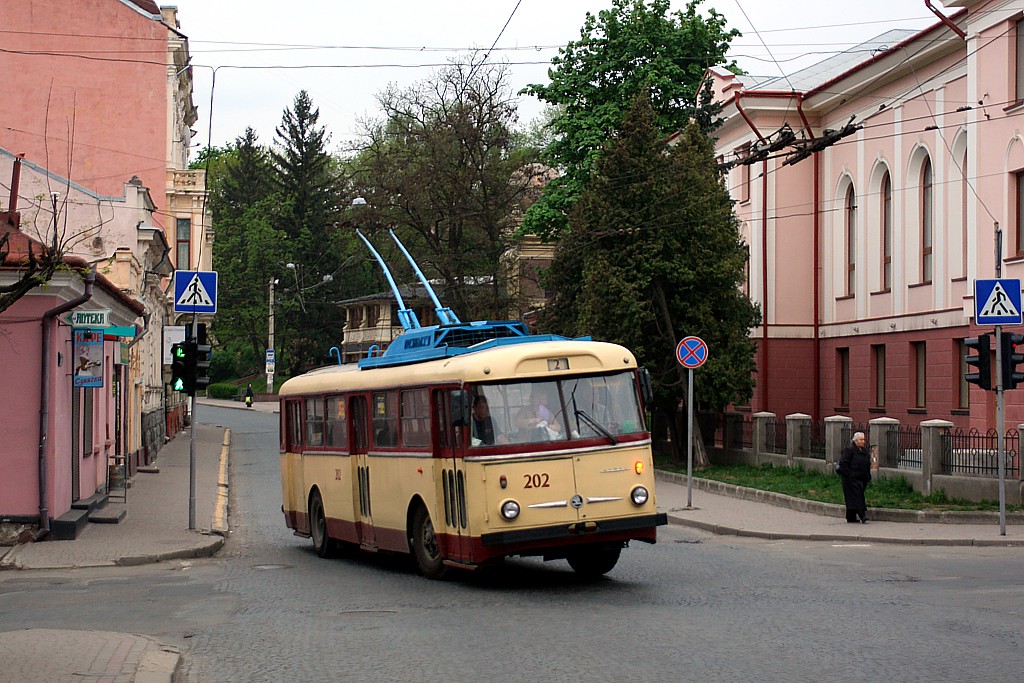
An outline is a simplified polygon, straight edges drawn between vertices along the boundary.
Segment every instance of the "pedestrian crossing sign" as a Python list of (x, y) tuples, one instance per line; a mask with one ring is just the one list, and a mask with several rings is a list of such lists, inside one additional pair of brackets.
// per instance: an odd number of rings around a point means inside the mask
[(205, 313), (212, 314), (217, 312), (217, 271), (174, 271), (174, 313)]
[(1017, 279), (980, 279), (975, 281), (975, 321), (977, 325), (1019, 325), (1023, 323), (1021, 298), (1021, 281)]

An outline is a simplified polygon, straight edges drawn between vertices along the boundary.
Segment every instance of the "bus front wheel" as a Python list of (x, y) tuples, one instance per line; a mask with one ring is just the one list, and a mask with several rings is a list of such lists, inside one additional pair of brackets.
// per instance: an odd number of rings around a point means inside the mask
[(412, 522), (412, 528), (411, 549), (420, 573), (427, 578), (439, 580), (445, 578), (449, 569), (444, 565), (434, 528), (428, 512), (424, 506), (420, 505), (415, 511)]
[(569, 564), (576, 573), (582, 576), (592, 578), (606, 574), (614, 568), (620, 556), (622, 548), (621, 544), (603, 544), (605, 545), (586, 546), (573, 550), (566, 558)]
[(333, 556), (336, 546), (335, 541), (329, 536), (323, 502), (319, 491), (313, 491), (309, 506), (310, 534), (312, 538), (315, 551), (319, 557), (324, 558)]

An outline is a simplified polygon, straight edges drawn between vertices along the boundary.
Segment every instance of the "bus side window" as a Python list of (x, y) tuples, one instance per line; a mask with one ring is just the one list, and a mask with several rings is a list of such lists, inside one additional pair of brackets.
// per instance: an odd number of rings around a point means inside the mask
[(429, 395), (427, 389), (401, 391), (401, 421), (402, 443), (403, 447), (422, 447), (430, 445)]
[(289, 452), (298, 452), (301, 450), (302, 440), (301, 401), (287, 401), (286, 406), (285, 418), (286, 420), (286, 447)]
[(373, 393), (373, 424), (374, 446), (379, 447), (394, 447), (398, 445), (398, 422), (399, 416), (397, 391)]
[(324, 410), (322, 398), (309, 398), (305, 400), (306, 414), (306, 445), (310, 447), (322, 447), (324, 442)]
[(345, 448), (348, 444), (348, 437), (345, 405), (345, 401), (344, 397), (332, 397), (327, 399), (326, 426), (326, 445), (330, 447), (339, 448)]

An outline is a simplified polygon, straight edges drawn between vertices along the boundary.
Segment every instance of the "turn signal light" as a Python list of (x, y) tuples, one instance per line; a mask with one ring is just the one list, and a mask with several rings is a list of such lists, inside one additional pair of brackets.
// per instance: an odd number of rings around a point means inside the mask
[(635, 472), (639, 475), (643, 473), (644, 465), (645, 464), (641, 461), (637, 461), (634, 466)]

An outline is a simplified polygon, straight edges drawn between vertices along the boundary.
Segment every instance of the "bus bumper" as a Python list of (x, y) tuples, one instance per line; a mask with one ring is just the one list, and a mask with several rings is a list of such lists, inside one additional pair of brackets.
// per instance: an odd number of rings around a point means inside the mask
[(486, 548), (498, 546), (521, 546), (535, 544), (550, 545), (552, 541), (569, 543), (622, 540), (639, 540), (653, 543), (656, 539), (656, 527), (667, 524), (667, 513), (657, 513), (652, 515), (596, 521), (580, 522), (571, 524), (483, 534), (480, 538), (481, 545)]

